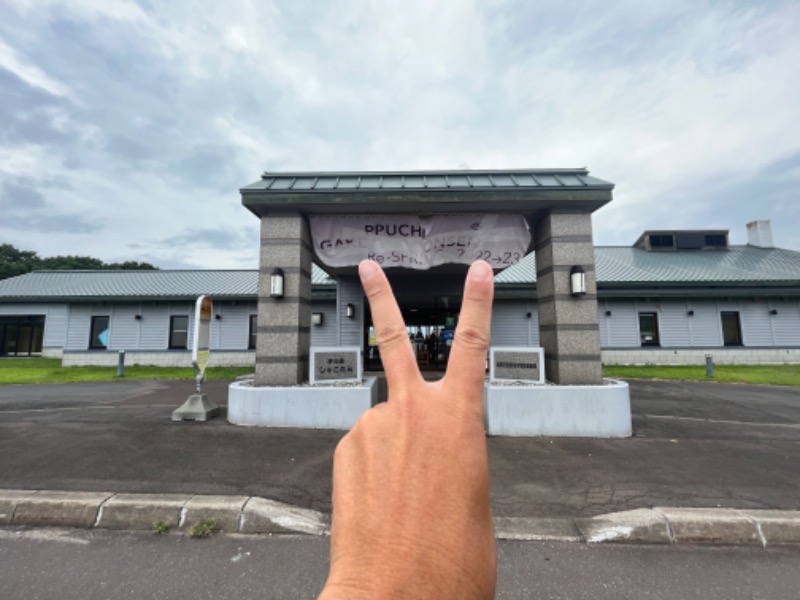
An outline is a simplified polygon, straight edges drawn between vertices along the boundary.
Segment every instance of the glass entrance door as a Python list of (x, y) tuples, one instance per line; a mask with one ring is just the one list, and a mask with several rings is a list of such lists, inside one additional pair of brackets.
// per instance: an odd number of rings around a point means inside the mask
[(0, 317), (0, 356), (29, 356), (41, 353), (43, 337), (45, 317), (36, 315), (21, 315), (19, 316), (8, 316)]
[[(447, 308), (429, 308), (401, 307), (408, 335), (418, 364), (421, 370), (444, 370), (448, 359), (460, 305)], [(367, 308), (365, 316), (364, 369), (371, 371), (383, 371), (375, 330), (369, 310)]]

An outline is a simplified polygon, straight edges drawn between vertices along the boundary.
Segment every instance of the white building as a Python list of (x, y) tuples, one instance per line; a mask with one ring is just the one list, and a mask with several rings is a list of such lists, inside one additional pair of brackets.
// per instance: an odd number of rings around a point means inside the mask
[[(711, 353), (717, 363), (800, 363), (800, 252), (773, 247), (768, 221), (749, 225), (750, 244), (730, 247), (727, 231), (647, 231), (630, 247), (595, 247), (598, 312), (603, 362), (607, 364), (699, 364)], [(40, 271), (0, 281), (0, 356), (46, 356), (63, 358), (63, 365), (116, 364), (118, 350), (126, 350), (126, 364), (188, 365), (194, 301), (199, 294), (211, 294), (216, 302), (212, 327), (212, 365), (250, 365), (255, 359), (258, 271)], [(311, 346), (359, 345), (364, 351), (366, 368), (381, 368), (370, 334), (370, 315), (365, 309), (348, 317), (348, 304), (364, 306), (360, 285), (352, 278), (337, 282), (315, 265), (312, 276)], [(533, 253), (514, 266), (498, 273), (492, 324), (493, 346), (539, 346), (535, 257)], [(461, 299), (430, 291), (401, 306), (411, 335), (437, 333), (440, 337), (434, 352), (423, 342), (416, 344), (423, 366), (434, 368), (445, 358), (447, 333), (456, 322)]]

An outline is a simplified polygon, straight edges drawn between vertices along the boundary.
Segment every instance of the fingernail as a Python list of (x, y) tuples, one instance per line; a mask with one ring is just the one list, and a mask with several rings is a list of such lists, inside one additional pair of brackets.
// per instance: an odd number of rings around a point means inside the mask
[(359, 265), (359, 273), (362, 280), (365, 281), (377, 275), (380, 270), (378, 264), (373, 261), (369, 260), (363, 260)]
[(483, 260), (473, 263), (468, 273), (467, 279), (475, 281), (486, 281), (492, 277), (492, 269), (490, 265)]

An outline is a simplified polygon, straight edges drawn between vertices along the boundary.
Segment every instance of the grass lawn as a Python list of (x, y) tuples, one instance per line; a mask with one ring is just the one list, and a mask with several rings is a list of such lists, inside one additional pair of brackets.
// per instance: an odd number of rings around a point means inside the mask
[[(604, 376), (615, 378), (680, 380), (771, 385), (800, 386), (800, 365), (716, 365), (714, 378), (706, 377), (705, 366), (617, 366), (603, 365)], [(116, 379), (116, 367), (61, 367), (60, 359), (30, 358), (2, 358), (0, 362), (0, 384), (55, 383), (97, 381), (111, 381)], [(182, 368), (126, 365), (124, 379), (133, 380), (160, 379), (194, 379), (194, 370), (190, 367)], [(208, 369), (205, 376), (209, 380), (231, 380), (239, 376), (253, 372), (254, 367), (218, 367)]]
[(710, 381), (726, 383), (743, 383), (767, 385), (800, 386), (800, 365), (715, 365), (713, 378), (706, 377), (706, 366), (619, 366), (604, 365), (603, 370), (604, 376), (616, 378), (678, 380), (699, 381)]
[[(33, 358), (0, 358), (0, 384), (54, 383), (98, 381), (110, 381), (116, 379), (116, 367), (101, 367), (95, 366), (62, 368), (60, 359)], [(164, 379), (179, 379), (194, 380), (194, 370), (190, 367), (183, 368), (125, 365), (124, 379), (131, 380)], [(206, 370), (206, 380), (228, 380), (254, 371), (254, 367), (217, 367)]]

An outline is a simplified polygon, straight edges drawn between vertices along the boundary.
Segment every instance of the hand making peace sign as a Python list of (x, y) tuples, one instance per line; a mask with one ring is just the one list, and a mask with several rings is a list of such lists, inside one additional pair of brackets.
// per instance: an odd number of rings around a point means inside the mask
[(369, 409), (339, 443), (334, 458), (333, 509), (330, 576), (320, 599), (359, 598), (481, 599), (494, 597), (496, 574), (495, 542), (489, 502), (488, 458), (483, 424), (483, 390), (486, 355), (489, 343), (493, 284), (492, 268), (484, 261), (475, 262), (468, 271), (458, 326), (445, 376), (437, 382), (426, 382), (420, 374), (400, 310), (385, 275), (377, 262), (363, 261), (358, 269), (370, 305), (389, 390), (388, 402)]

